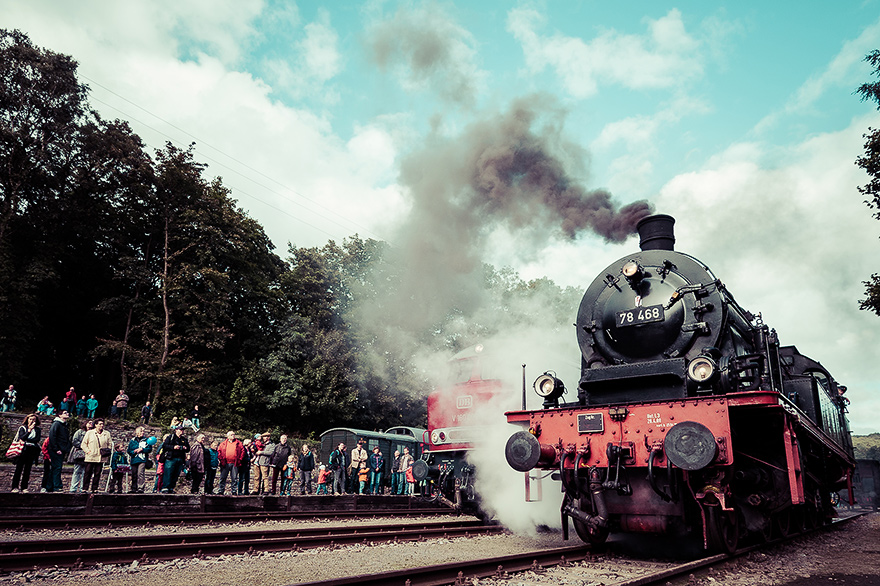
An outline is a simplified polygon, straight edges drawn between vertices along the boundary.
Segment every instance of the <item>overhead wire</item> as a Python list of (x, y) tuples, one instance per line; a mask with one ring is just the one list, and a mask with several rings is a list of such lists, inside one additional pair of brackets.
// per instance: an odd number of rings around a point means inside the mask
[[(267, 201), (240, 188), (230, 185), (234, 193), (244, 195), (286, 215), (295, 220), (304, 224), (333, 238), (337, 236), (315, 225), (310, 223)], [(181, 143), (160, 130), (141, 120), (97, 98), (92, 97), (91, 99), (126, 116), (128, 120), (132, 120), (145, 127), (166, 137), (171, 142), (181, 146)], [(203, 153), (199, 153), (204, 157), (217, 163), (218, 165), (225, 166), (221, 163), (214, 160)], [(159, 146), (147, 144), (158, 150)], [(305, 207), (296, 202), (291, 202), (298, 206)]]
[[(111, 90), (105, 86), (87, 76), (80, 74), (82, 78), (137, 108), (172, 128), (193, 139), (196, 143), (195, 151), (202, 157), (299, 207), (307, 212), (334, 224), (350, 234), (353, 226), (363, 232), (380, 239), (373, 231), (291, 188), (274, 178), (201, 139), (189, 132), (155, 114), (148, 109)], [(351, 224), (347, 226), (260, 182), (255, 179), (211, 156), (198, 148), (200, 144), (210, 148), (244, 168), (265, 178), (313, 205), (324, 210)], [(244, 195), (286, 215), (297, 221), (318, 231), (332, 238), (339, 237), (324, 229), (297, 216), (245, 190), (230, 184), (234, 192)], [(171, 142), (179, 146), (185, 146), (181, 142), (164, 131), (91, 94), (90, 99), (98, 102), (166, 138)]]

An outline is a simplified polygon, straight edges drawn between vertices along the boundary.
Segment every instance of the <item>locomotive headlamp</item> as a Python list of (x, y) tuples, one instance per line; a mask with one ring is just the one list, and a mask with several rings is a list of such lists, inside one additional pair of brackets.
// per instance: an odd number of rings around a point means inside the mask
[(688, 378), (697, 383), (706, 383), (710, 382), (716, 377), (718, 370), (716, 363), (709, 356), (698, 356), (689, 363), (687, 369)]
[(537, 378), (533, 385), (537, 395), (543, 398), (545, 407), (557, 404), (559, 398), (565, 391), (565, 387), (562, 381), (549, 372), (545, 372), (544, 374)]
[(643, 269), (639, 263), (635, 260), (630, 260), (623, 265), (621, 272), (626, 279), (630, 282), (640, 280), (643, 276)]
[(564, 384), (554, 376), (548, 373), (546, 373), (537, 378), (534, 384), (535, 393), (544, 398), (548, 398), (555, 394), (557, 397), (561, 395), (564, 390)]

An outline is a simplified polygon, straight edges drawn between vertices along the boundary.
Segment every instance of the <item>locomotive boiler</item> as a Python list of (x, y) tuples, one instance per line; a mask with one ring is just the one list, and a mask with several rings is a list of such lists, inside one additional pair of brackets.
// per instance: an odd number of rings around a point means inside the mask
[(548, 470), (561, 480), (563, 532), (567, 540), (570, 518), (579, 537), (588, 543), (601, 544), (611, 531), (701, 536), (706, 549), (730, 552), (748, 533), (764, 540), (825, 522), (834, 514), (830, 495), (850, 485), (854, 461), (845, 410), (838, 398), (838, 383), (821, 364), (801, 354), (794, 346), (780, 346), (776, 332), (739, 304), (719, 279), (698, 259), (674, 250), (673, 217), (658, 214), (639, 221), (640, 251), (621, 258), (606, 268), (585, 291), (575, 323), (582, 362), (576, 402), (560, 403), (566, 386), (549, 373), (535, 381), (535, 391), (544, 398), (543, 409), (507, 412), (507, 421), (523, 428), (507, 441), (506, 461), (517, 471)]

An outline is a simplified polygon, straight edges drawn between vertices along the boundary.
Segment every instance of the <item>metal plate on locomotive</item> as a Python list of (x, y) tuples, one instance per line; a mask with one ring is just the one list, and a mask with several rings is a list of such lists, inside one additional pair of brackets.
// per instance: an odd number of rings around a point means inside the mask
[(597, 413), (592, 413), (578, 414), (577, 419), (579, 433), (599, 433), (604, 432), (604, 420), (602, 411)]
[(655, 322), (660, 322), (665, 320), (665, 312), (663, 304), (644, 307), (637, 307), (630, 310), (622, 311), (615, 313), (617, 328), (631, 326)]

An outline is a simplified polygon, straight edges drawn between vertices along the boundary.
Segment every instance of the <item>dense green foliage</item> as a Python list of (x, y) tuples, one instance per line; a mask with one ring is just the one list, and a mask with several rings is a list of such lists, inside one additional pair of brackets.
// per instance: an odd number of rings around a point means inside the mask
[(880, 460), (880, 433), (872, 433), (872, 434), (861, 436), (854, 435), (853, 440), (855, 456), (859, 459), (869, 459)]
[[(866, 140), (864, 155), (857, 158), (856, 164), (868, 173), (870, 180), (866, 185), (859, 187), (860, 193), (868, 198), (865, 202), (871, 209), (875, 210), (874, 217), (880, 220), (880, 129), (869, 128), (869, 132), (863, 136)], [(866, 289), (866, 298), (860, 301), (860, 308), (869, 310), (880, 315), (880, 274), (874, 273), (869, 280), (864, 282)], [(864, 83), (858, 88), (857, 92), (863, 100), (871, 100), (877, 103), (880, 110), (880, 82)], [(880, 76), (880, 50), (874, 50), (866, 56), (865, 60), (874, 68), (873, 76)]]
[(0, 30), (0, 384), (16, 384), (20, 405), (31, 408), (46, 394), (56, 403), (69, 386), (98, 397), (102, 414), (121, 387), (131, 396), (130, 417), (149, 399), (162, 422), (199, 404), (207, 423), (237, 429), (281, 429), (306, 435), (342, 424), (377, 430), (394, 425), (425, 425), (425, 394), (432, 384), (413, 358), (417, 350), (453, 352), (499, 332), (504, 327), (541, 320), (569, 327), (580, 294), (544, 279), (526, 283), (510, 270), (497, 271), (487, 266), (476, 277), (488, 308), (476, 315), (451, 305), (442, 320), (403, 332), (395, 324), (406, 269), (395, 263), (390, 245), (356, 236), (318, 248), (290, 248), (288, 259), (279, 258), (261, 226), (238, 207), (220, 178), (207, 178), (205, 167), (194, 160), (192, 145), (185, 150), (170, 144), (151, 154), (124, 121), (105, 121), (88, 106), (88, 88), (77, 80), (75, 60), (34, 46), (23, 32)]

